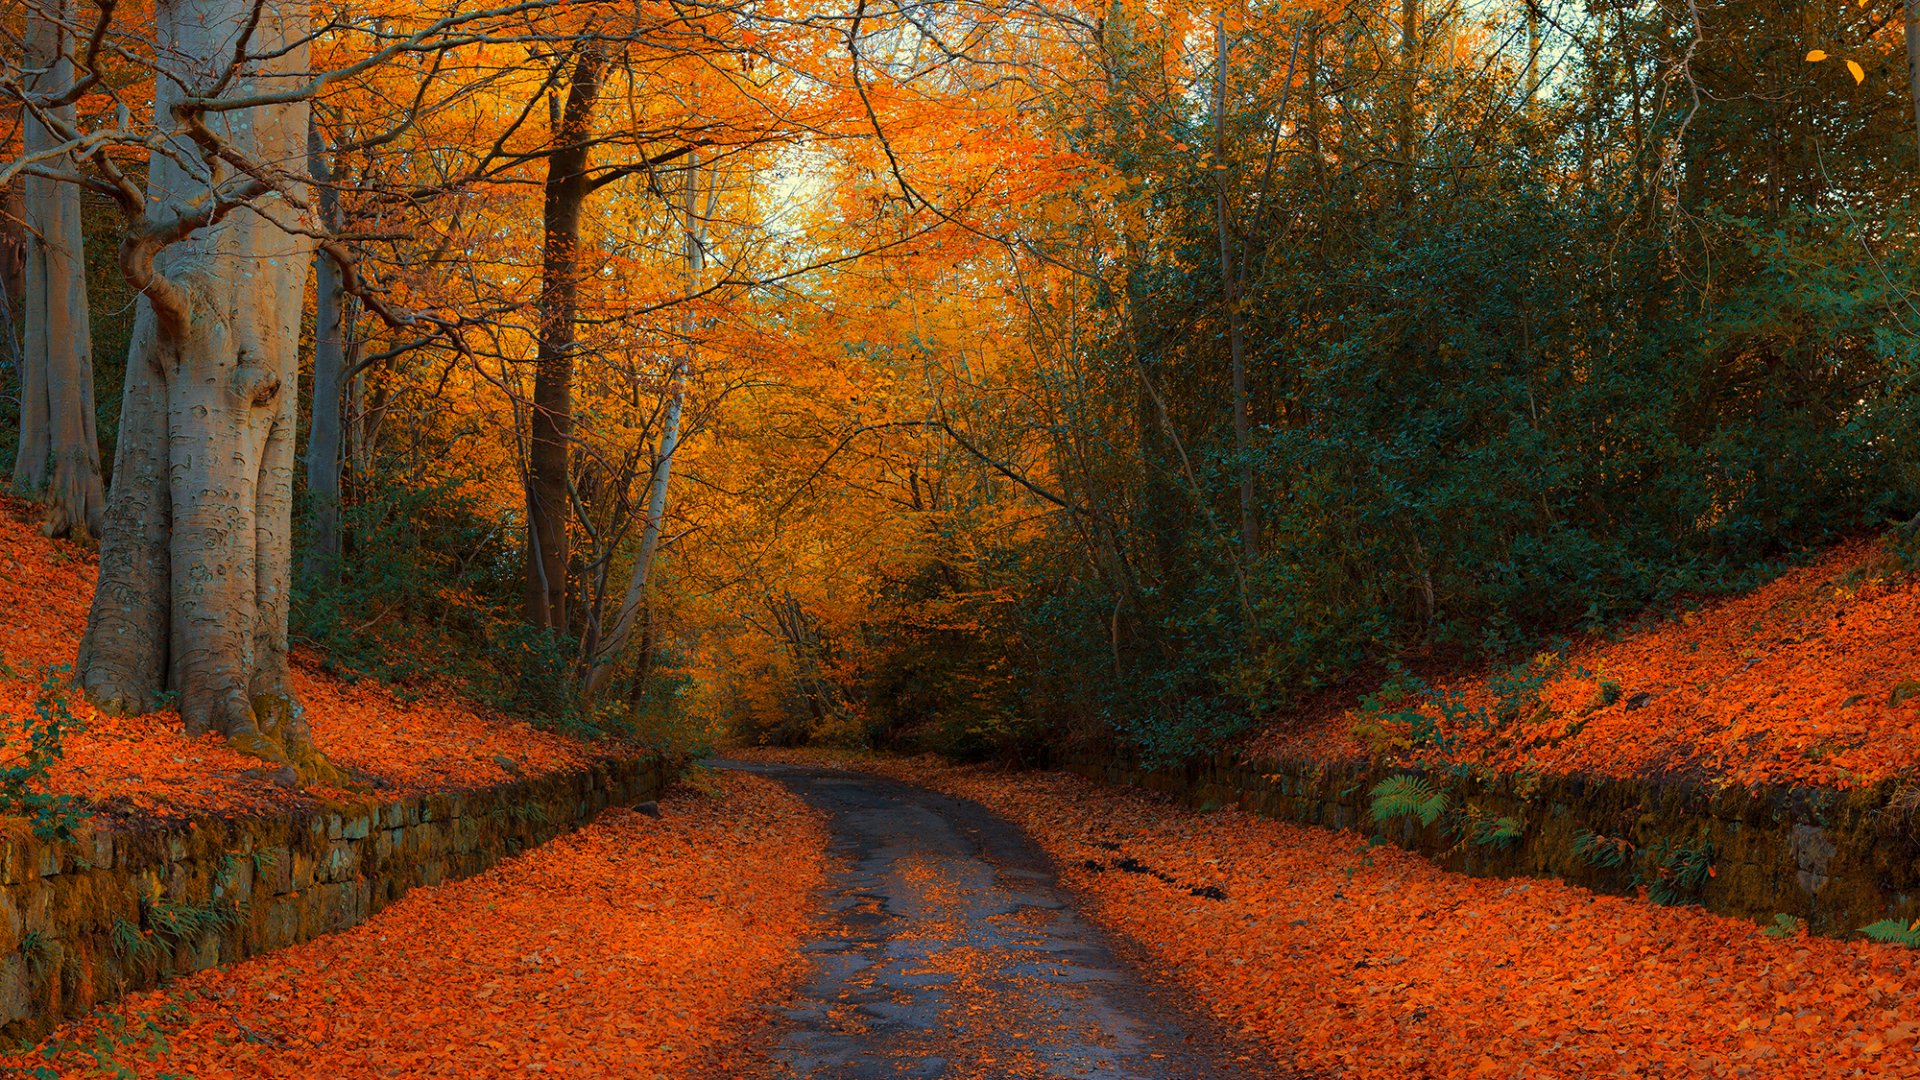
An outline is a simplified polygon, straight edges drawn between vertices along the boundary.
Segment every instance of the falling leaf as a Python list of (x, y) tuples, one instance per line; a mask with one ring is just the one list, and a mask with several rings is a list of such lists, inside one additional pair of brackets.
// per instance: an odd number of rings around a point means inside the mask
[(1828, 58), (1828, 54), (1821, 50), (1816, 49), (1809, 52), (1806, 57), (1806, 62), (1818, 62), (1823, 61)]
[(1849, 60), (1845, 63), (1855, 79), (1856, 84), (1862, 83), (1866, 76), (1863, 68), (1855, 61)]

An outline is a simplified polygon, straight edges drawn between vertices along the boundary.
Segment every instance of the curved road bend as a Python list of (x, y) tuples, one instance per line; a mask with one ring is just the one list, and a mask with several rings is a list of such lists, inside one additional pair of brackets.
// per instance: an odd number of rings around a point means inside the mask
[(773, 1058), (779, 1075), (821, 1080), (897, 1080), (907, 1078), (1087, 1077), (1093, 1080), (1256, 1080), (1270, 1075), (1260, 1052), (1234, 1046), (1170, 989), (1156, 985), (1119, 956), (1103, 931), (1076, 915), (1045, 854), (1013, 826), (976, 804), (861, 773), (768, 763), (715, 760), (708, 764), (775, 777), (831, 819), (829, 901), (809, 951), (814, 971), (785, 1012)]

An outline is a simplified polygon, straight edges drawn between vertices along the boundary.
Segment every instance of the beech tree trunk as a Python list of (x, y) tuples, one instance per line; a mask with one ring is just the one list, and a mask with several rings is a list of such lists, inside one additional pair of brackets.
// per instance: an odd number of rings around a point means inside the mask
[(568, 633), (569, 502), (568, 481), (572, 425), (571, 402), (579, 280), (579, 243), (582, 208), (590, 189), (587, 175), (592, 114), (600, 91), (603, 59), (589, 48), (576, 56), (548, 167), (543, 214), (543, 275), (537, 310), (538, 336), (526, 490), (528, 531), (525, 595), (526, 618), (534, 627)]
[[(79, 190), (72, 185), (29, 175), (24, 182), (25, 256), (24, 346), (21, 357), (21, 419), (13, 485), (20, 493), (43, 504), (42, 533), (52, 536), (78, 532), (98, 536), (105, 507), (95, 423), (89, 317)], [(28, 47), (29, 90), (40, 93), (55, 93), (71, 85), (74, 72), (61, 24), (37, 16), (29, 22)], [(29, 154), (57, 147), (61, 142), (28, 111), (22, 110), (24, 149)], [(71, 104), (53, 111), (70, 123), (76, 109)], [(65, 14), (59, 0), (47, 7), (49, 16)]]
[[(298, 345), (305, 285), (315, 245), (303, 173), (295, 171), (304, 161), (309, 108), (305, 100), (203, 114), (212, 139), (272, 175), (276, 187), (196, 229), (194, 211), (213, 190), (232, 195), (248, 183), (219, 156), (199, 152), (176, 126), (174, 109), (190, 92), (213, 93), (255, 11), (249, 0), (159, 0), (155, 20), (172, 78), (158, 79), (155, 107), (158, 124), (185, 144), (181, 153), (152, 155), (145, 211), (135, 214), (120, 250), (121, 270), (140, 295), (130, 349), (116, 467), (102, 541), (99, 582), (80, 654), (80, 681), (90, 697), (104, 709), (138, 713), (156, 708), (170, 692), (190, 733), (220, 732), (234, 748), (291, 769), (304, 781), (340, 783), (345, 778), (312, 748), (308, 725), (287, 681), (287, 618)], [(295, 0), (268, 0), (245, 48), (251, 60), (226, 92), (242, 95), (284, 88), (308, 67), (309, 6)]]

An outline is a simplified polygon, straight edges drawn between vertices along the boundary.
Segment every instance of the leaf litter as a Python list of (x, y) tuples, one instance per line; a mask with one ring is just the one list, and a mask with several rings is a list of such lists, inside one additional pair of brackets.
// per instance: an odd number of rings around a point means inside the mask
[[(585, 828), (460, 882), (416, 889), (363, 925), (235, 965), (184, 976), (71, 1024), (36, 1053), (0, 1058), (0, 1075), (54, 1065), (59, 1075), (223, 1078), (608, 1077), (673, 1080), (756, 1075), (764, 1066), (750, 1036), (765, 1026), (765, 1005), (803, 973), (800, 938), (809, 929), (824, 875), (824, 820), (772, 780), (721, 773), (704, 793), (679, 786), (661, 802), (661, 819), (616, 808)], [(158, 1027), (134, 1039), (115, 1033), (142, 1029), (144, 1016)], [(113, 1047), (103, 1062), (90, 1048)]]
[[(357, 772), (389, 798), (494, 786), (527, 776), (581, 769), (609, 756), (630, 756), (638, 751), (615, 743), (587, 743), (487, 712), (461, 700), (451, 687), (427, 687), (413, 700), (371, 679), (349, 684), (319, 671), (319, 657), (296, 648), (290, 678), (312, 728), (315, 745), (336, 764)], [(65, 737), (65, 755), (47, 774), (48, 791), (82, 796), (94, 811), (120, 818), (259, 813), (354, 797), (353, 793), (317, 787), (295, 792), (274, 783), (260, 761), (229, 749), (218, 735), (189, 736), (171, 710), (133, 717), (103, 714), (74, 692), (64, 702), (78, 726)], [(97, 571), (97, 556), (82, 544), (44, 538), (21, 520), (23, 503), (0, 496), (0, 735), (17, 747), (21, 723), (33, 716), (44, 669), (73, 664), (84, 631)]]
[[(1350, 833), (1300, 827), (1229, 809), (1203, 814), (1135, 789), (1101, 788), (1076, 776), (951, 766), (925, 758), (844, 763), (975, 800), (1019, 825), (1040, 842), (1102, 923), (1140, 943), (1165, 976), (1190, 990), (1225, 1026), (1266, 1047), (1278, 1063), (1333, 1078), (1490, 1077), (1556, 1080), (1601, 1076), (1804, 1078), (1920, 1076), (1919, 961), (1904, 949), (1806, 936), (1775, 940), (1750, 923), (1688, 908), (1603, 896), (1555, 881), (1480, 879), (1453, 874), (1394, 846), (1369, 848)], [(1128, 858), (1159, 873), (1098, 871)], [(1222, 899), (1193, 895), (1198, 884), (1216, 889)]]

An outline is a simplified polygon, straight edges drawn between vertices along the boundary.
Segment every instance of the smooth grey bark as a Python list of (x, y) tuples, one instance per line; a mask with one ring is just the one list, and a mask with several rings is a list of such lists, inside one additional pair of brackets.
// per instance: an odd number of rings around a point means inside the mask
[[(342, 422), (347, 377), (346, 300), (343, 276), (337, 263), (323, 251), (314, 256), (315, 296), (315, 329), (313, 393), (306, 471), (306, 486), (313, 513), (313, 533), (302, 566), (306, 574), (331, 580), (340, 552)], [(323, 140), (316, 126), (309, 125), (309, 169), (316, 186), (316, 197), (323, 226), (331, 231), (339, 231), (339, 207)]]
[[(670, 376), (662, 436), (651, 474), (641, 544), (614, 626), (594, 652), (586, 674), (584, 697), (589, 702), (606, 686), (633, 631), (638, 613), (644, 608), (650, 569), (658, 551), (674, 457), (679, 447), (686, 384), (696, 349), (694, 313), (690, 305), (685, 315), (686, 349), (675, 358)], [(696, 158), (687, 168), (683, 183), (683, 266), (686, 292), (690, 297), (696, 288), (698, 271), (704, 266), (705, 227), (698, 214), (699, 168)], [(711, 219), (713, 196), (709, 197), (706, 218)]]
[(18, 373), (22, 364), (21, 343), (19, 334), (24, 287), (26, 236), (23, 194), (25, 177), (16, 177), (13, 182), (0, 189), (0, 336), (0, 361)]
[[(74, 533), (99, 534), (105, 507), (94, 412), (91, 345), (79, 190), (71, 185), (31, 175), (25, 180), (22, 200), (26, 233), (23, 348), (20, 359), (21, 415), (18, 450), (12, 481), (16, 491), (43, 504), (42, 532), (50, 536)], [(28, 26), (27, 89), (40, 94), (58, 93), (73, 84), (73, 68), (61, 24), (52, 20), (64, 15), (64, 0), (49, 0), (44, 17), (32, 17)], [(34, 115), (23, 110), (23, 145), (28, 155), (53, 149), (61, 143)], [(52, 110), (59, 119), (72, 122), (76, 107), (69, 105)]]
[[(145, 203), (131, 208), (119, 259), (123, 274), (140, 295), (129, 358), (118, 455), (102, 543), (99, 583), (80, 653), (80, 679), (88, 695), (105, 709), (133, 712), (154, 709), (170, 691), (189, 732), (218, 731), (235, 749), (295, 769), (303, 780), (339, 783), (345, 778), (318, 754), (287, 679), (287, 612), (298, 343), (307, 275), (316, 244), (304, 178), (283, 165), (303, 160), (309, 114), (304, 99), (198, 116), (226, 154), (202, 153), (174, 117), (188, 94), (214, 92), (243, 32), (254, 57), (225, 90), (242, 96), (287, 87), (308, 67), (309, 6), (293, 0), (159, 0), (155, 20), (167, 75), (157, 80), (155, 120), (181, 144), (177, 153), (152, 155)], [(255, 162), (253, 180), (227, 166), (228, 159)]]

